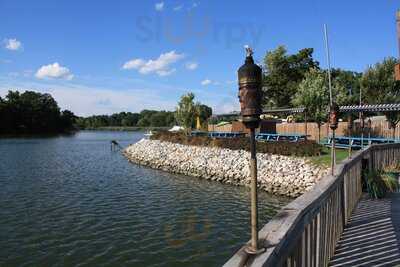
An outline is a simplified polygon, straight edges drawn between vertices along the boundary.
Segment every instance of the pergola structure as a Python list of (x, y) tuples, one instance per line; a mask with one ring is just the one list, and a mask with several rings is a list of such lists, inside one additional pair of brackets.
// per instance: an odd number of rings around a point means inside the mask
[[(362, 112), (393, 112), (400, 111), (400, 103), (396, 103), (394, 104), (385, 104), (363, 105), (359, 105), (339, 106), (339, 110), (341, 113)], [(273, 114), (293, 114), (304, 113), (307, 109), (303, 107), (298, 107), (296, 108), (290, 108), (268, 109), (264, 109), (262, 115)], [(232, 112), (232, 113), (212, 115), (213, 118), (232, 117), (239, 117), (241, 112)]]
[(339, 108), (340, 112), (391, 112), (400, 111), (400, 103), (395, 103), (397, 104), (384, 104), (366, 105), (362, 105), (344, 106), (340, 106)]

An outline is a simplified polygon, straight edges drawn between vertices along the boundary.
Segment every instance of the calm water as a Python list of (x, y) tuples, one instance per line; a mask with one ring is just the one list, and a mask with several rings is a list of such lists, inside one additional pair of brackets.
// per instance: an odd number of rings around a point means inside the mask
[[(249, 212), (248, 189), (163, 172), (137, 166), (128, 162), (119, 152), (110, 152), (110, 140), (115, 139), (125, 146), (142, 138), (142, 133), (120, 132), (81, 132), (73, 136), (49, 138), (15, 139), (0, 139), (0, 266), (221, 266), (249, 237)], [(265, 223), (287, 200), (260, 194), (260, 220)]]

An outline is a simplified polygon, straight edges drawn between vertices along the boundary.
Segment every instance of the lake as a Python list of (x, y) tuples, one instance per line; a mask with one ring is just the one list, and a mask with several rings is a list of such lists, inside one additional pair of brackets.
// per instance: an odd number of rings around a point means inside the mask
[[(143, 167), (130, 163), (117, 151), (110, 151), (110, 141), (115, 139), (124, 147), (141, 139), (144, 133), (125, 132), (81, 131), (74, 135), (48, 138), (12, 138), (0, 139), (0, 266), (220, 266), (234, 254), (250, 237), (250, 222), (249, 189), (222, 184), (188, 176), (172, 174)], [(284, 205), (288, 203), (288, 199), (259, 193), (260, 227)]]

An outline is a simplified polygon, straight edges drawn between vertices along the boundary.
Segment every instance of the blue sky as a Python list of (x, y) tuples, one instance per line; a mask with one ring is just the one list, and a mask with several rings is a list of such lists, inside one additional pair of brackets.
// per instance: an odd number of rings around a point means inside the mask
[(4, 96), (9, 89), (32, 90), (51, 93), (63, 109), (69, 109), (78, 115), (107, 114), (122, 111), (136, 112), (145, 108), (173, 110), (181, 95), (190, 91), (194, 92), (198, 100), (212, 107), (215, 113), (228, 112), (238, 109), (236, 71), (244, 59), (244, 45), (248, 44), (254, 48), (256, 60), (261, 61), (266, 52), (281, 44), (285, 45), (290, 53), (306, 47), (315, 48), (314, 57), (325, 67), (323, 35), (323, 24), (327, 22), (329, 29), (332, 66), (351, 70), (362, 71), (368, 66), (388, 56), (398, 56), (395, 26), (395, 12), (400, 6), (400, 2), (393, 0), (371, 1), (321, 1), (315, 0), (293, 1), (284, 0), (278, 1), (157, 0), (153, 1), (32, 1), (0, 0), (0, 96)]

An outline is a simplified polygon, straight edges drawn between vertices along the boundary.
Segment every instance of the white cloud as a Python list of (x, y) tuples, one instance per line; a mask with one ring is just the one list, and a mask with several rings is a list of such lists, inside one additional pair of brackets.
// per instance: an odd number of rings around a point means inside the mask
[(155, 6), (155, 10), (158, 11), (163, 11), (164, 7), (164, 2), (159, 2), (161, 3), (156, 3)]
[(183, 8), (183, 4), (181, 5), (179, 5), (173, 8), (174, 11), (178, 11), (182, 9)]
[(5, 48), (9, 50), (15, 51), (19, 50), (22, 46), (22, 43), (16, 39), (6, 39), (4, 40)]
[(213, 81), (209, 79), (206, 79), (202, 81), (201, 84), (201, 85), (205, 86), (209, 85), (213, 85), (217, 86), (222, 84), (218, 81)]
[(59, 63), (55, 62), (55, 63), (43, 66), (39, 68), (35, 75), (38, 79), (43, 79), (47, 78), (54, 79), (62, 79), (71, 80), (73, 77), (73, 75), (68, 68), (59, 65)]
[(198, 7), (199, 4), (195, 2), (191, 5), (192, 6), (188, 8), (189, 11)]
[(198, 63), (194, 62), (187, 62), (186, 65), (185, 65), (188, 70), (193, 70), (197, 69), (198, 65)]
[(145, 61), (141, 59), (135, 59), (131, 60), (125, 63), (122, 68), (125, 69), (135, 69), (139, 68), (145, 64)]
[(201, 84), (201, 85), (205, 86), (210, 84), (213, 82), (211, 81), (212, 80), (206, 79), (202, 81)]
[(175, 72), (176, 71), (175, 67), (174, 69), (165, 70), (161, 70), (156, 73), (160, 76), (167, 76)]
[(156, 73), (160, 76), (166, 76), (171, 74), (177, 70), (171, 67), (171, 65), (184, 58), (184, 54), (180, 54), (173, 51), (171, 51), (166, 53), (162, 54), (156, 59), (145, 60), (139, 58), (130, 60), (123, 65), (122, 68), (127, 70), (131, 69), (135, 69), (139, 71), (139, 73), (144, 74)]

